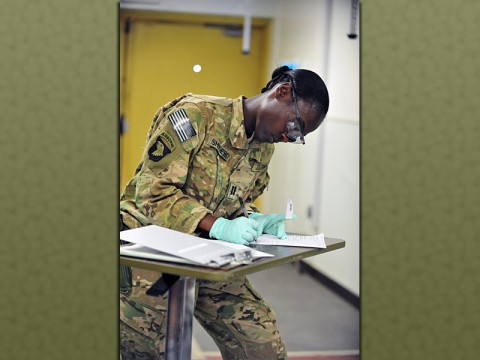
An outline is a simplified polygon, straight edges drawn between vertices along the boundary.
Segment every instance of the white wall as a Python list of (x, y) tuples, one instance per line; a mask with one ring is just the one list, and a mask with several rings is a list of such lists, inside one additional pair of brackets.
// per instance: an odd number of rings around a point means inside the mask
[(308, 135), (304, 146), (278, 144), (270, 167), (271, 183), (263, 198), (265, 212), (281, 212), (285, 208), (287, 198), (292, 198), (298, 218), (287, 225), (289, 231), (311, 234), (322, 232), (328, 237), (340, 238), (346, 241), (346, 248), (331, 253), (310, 258), (305, 261), (353, 293), (359, 296), (359, 39), (353, 40), (346, 37), (350, 30), (351, 0), (298, 0), (294, 2), (282, 0), (275, 16), (275, 37), (273, 46), (272, 67), (285, 63), (295, 63), (302, 67), (316, 71), (326, 82), (330, 95), (330, 108), (326, 119), (320, 130)]
[(320, 205), (318, 212), (318, 232), (322, 232), (328, 237), (339, 238), (346, 241), (346, 248), (333, 252), (306, 259), (305, 261), (353, 293), (359, 296), (359, 254), (360, 250), (359, 235), (359, 126), (358, 121), (353, 121), (329, 118), (322, 126), (323, 151), (320, 158), (321, 164), (320, 170), (321, 187), (316, 199)]
[[(330, 93), (330, 109), (326, 119), (320, 130), (308, 135), (304, 146), (278, 144), (270, 167), (271, 183), (263, 198), (263, 212), (285, 212), (287, 198), (293, 198), (298, 219), (288, 222), (287, 230), (310, 234), (323, 232), (325, 236), (344, 239), (347, 245), (345, 249), (307, 259), (308, 263), (355, 294), (359, 294), (359, 40), (351, 40), (347, 36), (350, 30), (351, 0), (252, 0), (252, 16), (273, 18), (274, 24), (272, 47), (271, 70), (284, 63), (295, 63), (302, 67), (315, 71), (325, 80)], [(152, 10), (240, 16), (244, 14), (246, 1), (232, 0), (122, 0), (120, 7)]]
[[(332, 100), (327, 123), (322, 130), (323, 148), (321, 156), (321, 188), (317, 198), (320, 202), (318, 218), (321, 230), (326, 236), (337, 237), (346, 240), (346, 245), (345, 249), (305, 260), (355, 294), (359, 295), (360, 241), (359, 219), (360, 215), (359, 190), (359, 122), (360, 76), (359, 37), (355, 40), (350, 39), (346, 36), (350, 29), (350, 0), (333, 0), (328, 66), (328, 85)], [(356, 29), (359, 34), (358, 23)]]

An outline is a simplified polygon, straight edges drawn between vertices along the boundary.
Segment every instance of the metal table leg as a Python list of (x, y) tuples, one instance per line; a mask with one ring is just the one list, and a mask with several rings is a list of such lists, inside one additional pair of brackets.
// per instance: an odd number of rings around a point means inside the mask
[(166, 360), (191, 359), (192, 332), (195, 291), (195, 278), (189, 277), (181, 277), (173, 284), (169, 290), (167, 308), (166, 350), (165, 357)]

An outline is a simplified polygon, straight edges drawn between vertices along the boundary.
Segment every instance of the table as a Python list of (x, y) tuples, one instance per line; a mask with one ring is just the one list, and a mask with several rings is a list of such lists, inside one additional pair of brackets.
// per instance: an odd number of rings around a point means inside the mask
[(224, 281), (239, 276), (243, 276), (290, 262), (325, 253), (345, 247), (345, 240), (331, 238), (325, 238), (326, 249), (278, 246), (257, 245), (255, 249), (275, 255), (273, 257), (257, 259), (250, 264), (238, 266), (228, 266), (220, 268), (211, 268), (192, 265), (122, 256), (120, 256), (120, 264), (159, 272), (163, 274), (175, 275), (179, 277), (169, 289), (167, 307), (166, 351), (165, 356), (166, 360), (187, 359), (191, 357), (191, 349), (195, 291), (195, 279), (201, 279), (213, 281)]

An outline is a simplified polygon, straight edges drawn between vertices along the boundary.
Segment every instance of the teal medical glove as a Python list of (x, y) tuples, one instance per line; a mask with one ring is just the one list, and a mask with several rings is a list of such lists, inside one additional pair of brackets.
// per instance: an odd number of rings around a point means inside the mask
[(252, 219), (244, 217), (240, 217), (233, 220), (230, 220), (220, 217), (214, 223), (209, 233), (209, 237), (237, 244), (247, 245), (257, 238), (257, 234), (258, 222)]
[[(260, 213), (252, 213), (249, 217), (256, 220), (259, 225), (257, 229), (257, 237), (263, 233), (272, 235), (284, 240), (287, 236), (285, 230), (285, 226), (284, 222), (285, 218), (285, 214), (273, 214), (263, 215)], [(295, 219), (297, 215), (293, 214), (293, 219)]]

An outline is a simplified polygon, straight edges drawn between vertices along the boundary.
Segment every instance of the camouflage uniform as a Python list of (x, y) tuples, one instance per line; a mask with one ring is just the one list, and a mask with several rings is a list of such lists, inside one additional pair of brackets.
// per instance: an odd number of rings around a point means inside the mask
[[(231, 219), (241, 215), (238, 199), (241, 195), (246, 201), (248, 210), (258, 211), (252, 203), (263, 191), (269, 182), (267, 168), (274, 151), (274, 145), (254, 141), (248, 142), (243, 122), (242, 96), (235, 99), (189, 94), (185, 94), (157, 110), (148, 133), (146, 145), (142, 159), (121, 197), (120, 208), (123, 224), (129, 228), (155, 224), (187, 233), (195, 233), (199, 222), (208, 214)], [(227, 282), (197, 281), (196, 292), (195, 317), (213, 338), (225, 359), (286, 359), (286, 347), (277, 329), (276, 316), (270, 307), (254, 289), (246, 277), (239, 277)], [(160, 275), (144, 270), (122, 267), (120, 303), (121, 351), (123, 359), (157, 359), (163, 357), (165, 334), (165, 313), (166, 297), (150, 297), (144, 292)]]

